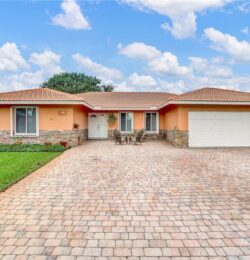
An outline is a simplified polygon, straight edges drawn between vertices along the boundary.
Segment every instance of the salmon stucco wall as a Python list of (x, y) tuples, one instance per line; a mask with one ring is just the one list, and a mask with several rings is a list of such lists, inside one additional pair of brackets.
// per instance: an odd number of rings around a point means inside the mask
[(87, 129), (88, 127), (88, 112), (86, 108), (82, 106), (74, 106), (73, 111), (73, 123), (79, 124), (79, 129)]
[(166, 108), (164, 112), (165, 113), (164, 122), (165, 127), (162, 129), (168, 130), (172, 130), (176, 128), (178, 128), (178, 107), (176, 106), (170, 106)]
[(61, 106), (54, 105), (52, 106), (39, 106), (39, 130), (72, 130), (73, 128), (73, 106), (65, 106), (61, 105)]
[(165, 114), (161, 112), (159, 112), (159, 128), (160, 130), (164, 130), (165, 128)]
[(134, 114), (134, 130), (138, 131), (139, 130), (143, 128), (144, 128), (144, 112), (142, 111), (135, 111)]
[(8, 106), (0, 106), (0, 130), (10, 130), (10, 107)]
[(212, 111), (231, 112), (235, 111), (240, 112), (250, 112), (250, 106), (242, 106), (230, 105), (232, 106), (224, 105), (182, 105), (178, 107), (178, 129), (181, 130), (185, 131), (188, 130), (188, 112), (193, 111)]

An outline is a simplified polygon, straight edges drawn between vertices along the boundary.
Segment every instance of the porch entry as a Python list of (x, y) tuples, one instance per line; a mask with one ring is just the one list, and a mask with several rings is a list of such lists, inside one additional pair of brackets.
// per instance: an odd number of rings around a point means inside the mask
[(108, 115), (104, 113), (89, 113), (88, 116), (88, 138), (91, 139), (107, 139), (108, 137)]

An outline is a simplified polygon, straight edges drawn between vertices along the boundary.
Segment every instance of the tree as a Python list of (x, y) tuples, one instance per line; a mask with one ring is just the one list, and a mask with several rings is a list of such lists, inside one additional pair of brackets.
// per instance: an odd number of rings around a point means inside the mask
[(102, 85), (101, 85), (103, 93), (104, 92), (112, 92), (114, 90), (115, 86), (111, 84), (105, 84), (107, 85), (104, 84)]
[(56, 74), (46, 81), (41, 84), (42, 89), (43, 88), (47, 88), (54, 89), (56, 90), (74, 94), (93, 91), (91, 92), (109, 92), (113, 91), (114, 87), (113, 85), (107, 84), (107, 85), (102, 82), (99, 78), (95, 77), (89, 76), (83, 73), (74, 73), (64, 72), (62, 73)]

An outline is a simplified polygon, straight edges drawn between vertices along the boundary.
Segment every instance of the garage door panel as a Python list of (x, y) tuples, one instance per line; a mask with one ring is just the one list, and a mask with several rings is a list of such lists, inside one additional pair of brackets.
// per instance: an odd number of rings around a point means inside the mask
[(236, 146), (239, 147), (244, 146), (246, 147), (250, 146), (250, 112), (189, 112), (189, 147), (232, 147)]
[(220, 119), (223, 120), (231, 119), (229, 120), (236, 119), (249, 119), (249, 114), (250, 112), (189, 112), (189, 118), (193, 120), (207, 119), (214, 120)]

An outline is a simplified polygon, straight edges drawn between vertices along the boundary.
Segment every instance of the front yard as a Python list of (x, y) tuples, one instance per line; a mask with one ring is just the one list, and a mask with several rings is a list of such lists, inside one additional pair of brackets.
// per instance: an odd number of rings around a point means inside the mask
[(1, 152), (0, 155), (0, 192), (6, 190), (10, 186), (29, 174), (49, 161), (58, 156), (61, 152)]

